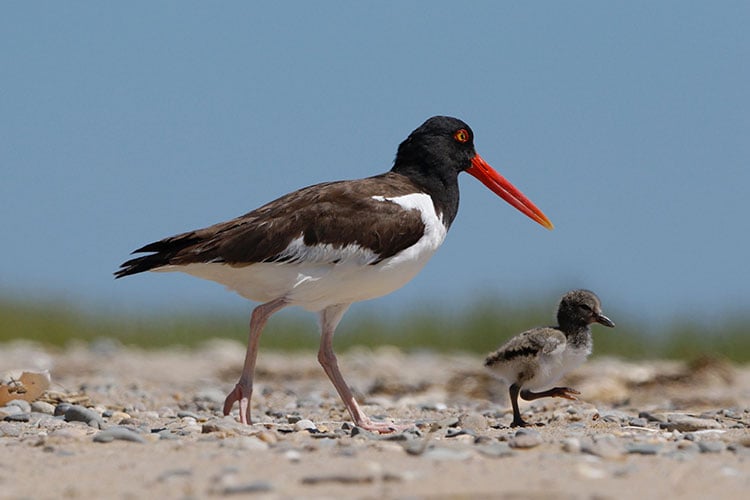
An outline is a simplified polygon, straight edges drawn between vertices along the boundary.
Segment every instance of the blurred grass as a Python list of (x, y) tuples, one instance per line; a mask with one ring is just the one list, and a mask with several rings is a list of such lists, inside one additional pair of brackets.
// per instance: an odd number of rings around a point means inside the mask
[[(156, 349), (173, 345), (195, 346), (212, 337), (224, 337), (246, 343), (250, 307), (243, 313), (222, 314), (210, 313), (149, 314), (134, 316), (85, 312), (71, 304), (39, 301), (33, 302), (0, 298), (0, 343), (22, 339), (55, 346), (63, 346), (72, 341), (89, 341), (105, 337), (116, 339), (124, 344)], [(553, 316), (549, 302), (522, 306), (482, 301), (460, 311), (438, 306), (417, 306), (410, 311), (384, 317), (355, 311), (348, 312), (338, 330), (335, 341), (338, 352), (356, 345), (375, 347), (388, 344), (407, 350), (462, 351), (485, 353), (492, 351), (511, 336), (529, 328), (552, 323)], [(670, 322), (656, 330), (643, 325), (629, 324), (618, 318), (628, 318), (627, 313), (607, 311), (618, 325), (614, 330), (594, 325), (595, 354), (637, 359), (669, 358), (690, 359), (706, 355), (720, 356), (738, 362), (750, 362), (750, 339), (744, 326), (748, 323), (748, 317), (730, 317), (719, 323), (701, 324), (683, 321)], [(271, 318), (261, 342), (261, 347), (285, 350), (315, 350), (318, 345), (316, 317), (309, 313), (282, 313)]]

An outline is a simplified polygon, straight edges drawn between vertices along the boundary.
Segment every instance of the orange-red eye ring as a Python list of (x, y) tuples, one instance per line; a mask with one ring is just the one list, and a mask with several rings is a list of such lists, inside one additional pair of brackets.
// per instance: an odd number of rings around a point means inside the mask
[(454, 133), (454, 139), (459, 142), (461, 143), (465, 143), (469, 141), (469, 134), (467, 130), (465, 129), (460, 129)]

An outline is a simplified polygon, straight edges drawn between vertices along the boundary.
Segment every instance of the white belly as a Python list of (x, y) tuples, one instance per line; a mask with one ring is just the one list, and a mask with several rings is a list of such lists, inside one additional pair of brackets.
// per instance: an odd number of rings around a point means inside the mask
[(338, 249), (328, 245), (305, 246), (301, 237), (292, 241), (284, 253), (290, 257), (287, 261), (274, 263), (257, 263), (244, 266), (232, 266), (221, 263), (199, 263), (182, 266), (164, 266), (156, 271), (179, 271), (217, 282), (253, 301), (266, 302), (284, 296), (291, 305), (297, 305), (311, 311), (318, 311), (332, 305), (351, 303), (383, 296), (403, 286), (417, 274), (444, 241), (447, 230), (435, 212), (432, 201), (428, 195), (419, 193), (394, 198), (374, 197), (385, 202), (395, 202), (407, 209), (416, 209), (420, 211), (425, 227), (424, 234), (416, 243), (395, 255), (374, 264), (378, 256), (369, 250), (354, 244)]
[(541, 355), (539, 359), (539, 364), (537, 374), (531, 379), (522, 385), (525, 389), (538, 390), (550, 388), (555, 383), (566, 374), (581, 365), (591, 353), (591, 346), (582, 348), (573, 348), (567, 347), (559, 353), (554, 353), (550, 355)]

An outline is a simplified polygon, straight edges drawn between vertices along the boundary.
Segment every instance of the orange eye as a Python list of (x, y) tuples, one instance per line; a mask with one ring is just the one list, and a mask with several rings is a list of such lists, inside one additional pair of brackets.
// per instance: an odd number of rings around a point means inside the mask
[(460, 143), (464, 143), (468, 142), (469, 138), (469, 134), (467, 130), (465, 129), (461, 129), (454, 133), (454, 139)]

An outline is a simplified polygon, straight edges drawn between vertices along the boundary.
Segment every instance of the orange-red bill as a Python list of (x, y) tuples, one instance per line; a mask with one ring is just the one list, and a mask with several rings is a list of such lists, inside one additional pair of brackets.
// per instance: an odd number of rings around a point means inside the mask
[(491, 190), (507, 202), (526, 215), (546, 228), (552, 230), (554, 226), (544, 213), (519, 190), (495, 170), (477, 154), (471, 161), (472, 166), (465, 171), (475, 177)]

